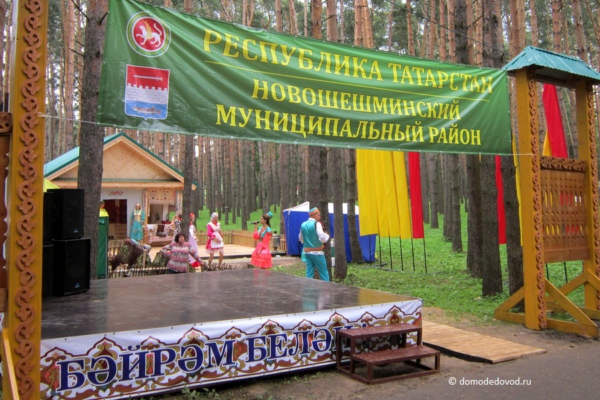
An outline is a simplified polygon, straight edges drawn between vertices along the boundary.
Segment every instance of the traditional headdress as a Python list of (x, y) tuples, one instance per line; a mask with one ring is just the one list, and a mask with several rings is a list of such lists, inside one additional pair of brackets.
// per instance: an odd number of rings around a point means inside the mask
[(219, 216), (217, 212), (213, 212), (215, 213), (212, 213), (211, 218), (211, 220), (217, 218), (219, 217), (217, 216)]
[(309, 217), (310, 215), (311, 217), (318, 213), (319, 213), (319, 209), (317, 207), (313, 207), (315, 208), (310, 209), (309, 213)]
[(270, 211), (268, 212), (264, 215), (265, 218), (270, 219), (274, 216), (273, 215)]

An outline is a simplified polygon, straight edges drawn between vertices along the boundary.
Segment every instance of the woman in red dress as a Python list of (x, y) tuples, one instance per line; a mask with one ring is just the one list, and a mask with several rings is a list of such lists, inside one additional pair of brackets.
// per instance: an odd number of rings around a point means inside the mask
[(272, 235), (272, 231), (270, 225), (270, 220), (273, 214), (269, 212), (260, 217), (260, 222), (261, 226), (259, 230), (257, 225), (255, 225), (253, 236), (258, 242), (251, 258), (251, 265), (258, 268), (267, 269), (271, 268), (272, 264), (272, 258), (270, 250), (270, 243)]

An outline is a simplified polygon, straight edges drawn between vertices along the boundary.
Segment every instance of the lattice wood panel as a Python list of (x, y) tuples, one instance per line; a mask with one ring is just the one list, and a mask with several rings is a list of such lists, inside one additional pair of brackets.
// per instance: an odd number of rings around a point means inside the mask
[(544, 244), (544, 263), (588, 259), (590, 254), (586, 236), (586, 229), (584, 193), (585, 163), (581, 161), (548, 157), (542, 157), (541, 170), (542, 205)]
[(129, 147), (123, 145), (121, 146), (114, 146), (104, 151), (104, 160), (113, 160), (109, 163), (105, 163), (103, 177), (105, 179), (130, 179), (175, 180), (170, 174), (158, 167), (152, 159), (144, 157), (140, 157), (140, 153)]

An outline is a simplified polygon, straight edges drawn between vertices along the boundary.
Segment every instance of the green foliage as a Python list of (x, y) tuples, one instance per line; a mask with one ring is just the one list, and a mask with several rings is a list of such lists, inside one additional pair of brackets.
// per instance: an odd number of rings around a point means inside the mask
[[(206, 225), (210, 220), (211, 211), (206, 208), (198, 211), (196, 215), (196, 226), (199, 231), (206, 231)], [(222, 231), (241, 230), (242, 222), (240, 218), (237, 219), (235, 224), (231, 223), (231, 214), (229, 217), (230, 224), (224, 224), (223, 220), (223, 216), (219, 211), (219, 219)], [(270, 226), (274, 232), (279, 230), (280, 220), (281, 220), (280, 209), (278, 208), (271, 207), (270, 211), (274, 214), (270, 221)], [(259, 220), (263, 213), (260, 209), (251, 213), (250, 219), (247, 223)], [(253, 225), (248, 225), (248, 230), (253, 230)]]

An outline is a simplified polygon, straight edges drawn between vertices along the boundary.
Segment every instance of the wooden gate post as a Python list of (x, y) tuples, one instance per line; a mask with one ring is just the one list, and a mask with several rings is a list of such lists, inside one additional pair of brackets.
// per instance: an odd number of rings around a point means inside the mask
[(525, 327), (538, 330), (546, 328), (546, 309), (544, 297), (545, 289), (543, 255), (543, 246), (541, 200), (540, 153), (538, 137), (538, 98), (536, 86), (536, 82), (528, 69), (522, 69), (516, 72), (516, 83), (518, 96), (516, 96), (517, 106), (519, 144), (518, 149), (518, 170), (520, 177), (523, 256), (524, 280)]
[[(8, 289), (7, 309), (3, 328), (7, 333), (15, 371), (19, 397), (23, 399), (40, 399), (40, 359), (43, 231), (43, 191), (44, 139), (45, 121), (42, 115), (45, 111), (45, 92), (46, 80), (48, 0), (20, 0), (13, 5), (17, 18), (14, 51), (14, 57), (11, 61), (11, 85), (9, 110), (12, 114), (13, 128), (10, 146), (10, 158), (7, 193), (9, 216), (9, 226), (7, 240)], [(7, 385), (5, 397), (12, 398)], [(6, 372), (2, 383), (9, 385)]]

